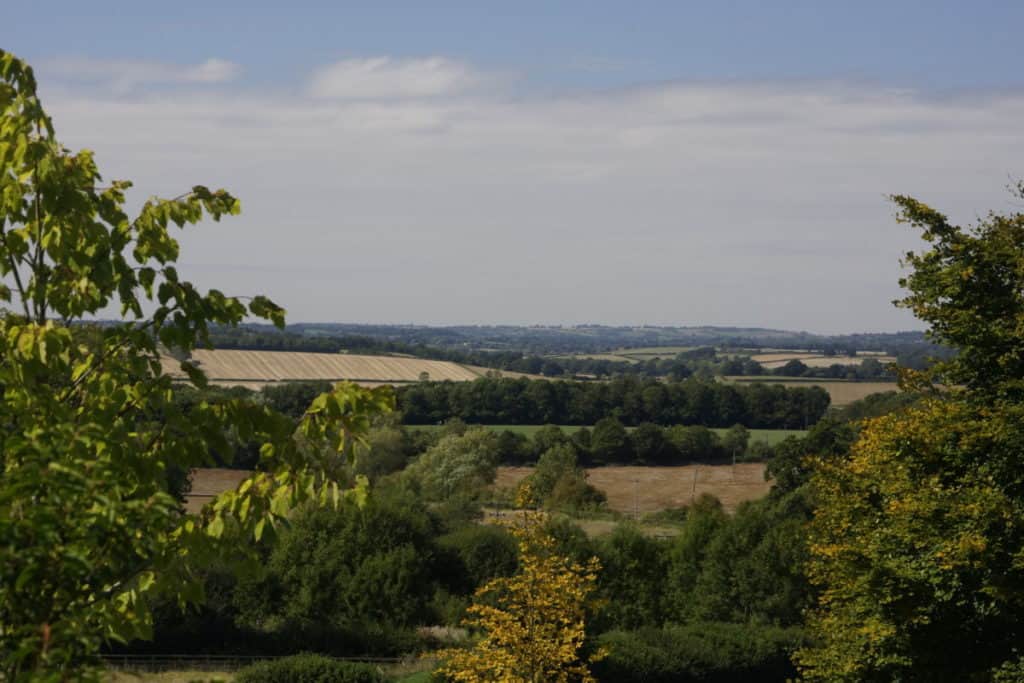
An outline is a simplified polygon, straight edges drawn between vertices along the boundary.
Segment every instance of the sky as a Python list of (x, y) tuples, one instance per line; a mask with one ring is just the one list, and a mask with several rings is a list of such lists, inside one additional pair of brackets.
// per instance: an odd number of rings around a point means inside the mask
[(35, 66), (43, 99), (66, 146), (94, 149), (104, 177), (134, 180), (133, 206), (152, 195), (173, 196), (196, 184), (227, 188), (242, 200), (243, 215), (182, 232), (181, 271), (199, 285), (241, 295), (264, 293), (286, 308), (291, 322), (734, 325), (833, 333), (918, 329), (922, 325), (896, 307), (901, 254), (924, 246), (911, 227), (896, 224), (889, 194), (911, 194), (966, 224), (990, 211), (1018, 210), (1006, 186), (1024, 175), (1024, 85), (1019, 38), (1024, 2), (693, 2), (237, 3), (21, 2), (5, 9), (0, 45)]

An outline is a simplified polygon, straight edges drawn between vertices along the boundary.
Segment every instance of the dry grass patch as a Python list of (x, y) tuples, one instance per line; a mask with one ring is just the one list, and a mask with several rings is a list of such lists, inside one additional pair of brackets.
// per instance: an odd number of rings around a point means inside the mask
[(776, 384), (788, 387), (803, 388), (814, 386), (818, 386), (826, 390), (829, 394), (832, 406), (842, 407), (872, 394), (900, 390), (896, 382), (859, 382), (839, 380), (822, 380), (811, 378), (797, 378), (775, 379), (756, 376), (729, 376), (722, 379), (728, 382), (741, 383), (757, 383)]
[[(200, 349), (193, 352), (190, 358), (204, 370), (211, 381), (220, 384), (250, 386), (254, 384), (295, 381), (336, 381), (347, 380), (362, 383), (402, 383), (419, 381), (424, 375), (431, 380), (471, 381), (482, 376), (482, 372), (451, 362), (406, 357), (277, 351), (215, 350)], [(164, 370), (170, 374), (183, 376), (174, 358), (164, 358)]]
[(234, 680), (234, 674), (227, 672), (221, 672), (182, 670), (184, 671), (150, 672), (135, 672), (113, 671), (107, 672), (102, 679), (104, 683), (211, 683), (215, 681), (227, 683)]
[[(606, 494), (609, 509), (628, 515), (642, 515), (666, 509), (686, 506), (706, 492), (720, 499), (727, 511), (734, 511), (742, 502), (760, 498), (767, 494), (772, 485), (764, 479), (765, 464), (761, 463), (742, 463), (735, 465), (691, 465), (672, 467), (626, 466), (611, 466), (587, 469), (588, 482)], [(503, 488), (513, 488), (532, 471), (532, 467), (499, 467), (496, 485)]]
[(198, 513), (202, 507), (220, 493), (237, 488), (240, 483), (251, 474), (252, 471), (221, 468), (198, 468), (193, 470), (190, 477), (191, 483), (191, 490), (186, 496), (185, 508), (188, 513)]

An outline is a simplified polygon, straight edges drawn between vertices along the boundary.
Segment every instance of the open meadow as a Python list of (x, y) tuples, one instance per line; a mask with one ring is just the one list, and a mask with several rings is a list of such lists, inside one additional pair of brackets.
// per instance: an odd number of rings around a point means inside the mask
[[(788, 429), (750, 429), (750, 442), (761, 441), (774, 445), (790, 436), (801, 437), (806, 434), (806, 430)], [(497, 432), (510, 431), (530, 438), (547, 425), (470, 425), (471, 427), (478, 426), (485, 426)], [(445, 429), (444, 425), (408, 425), (405, 429), (431, 431), (439, 431)], [(565, 434), (571, 434), (585, 427), (580, 425), (557, 425)], [(710, 428), (721, 437), (729, 430), (725, 428)], [(592, 429), (593, 425), (587, 425), (586, 428)], [(634, 427), (626, 427), (628, 431)]]

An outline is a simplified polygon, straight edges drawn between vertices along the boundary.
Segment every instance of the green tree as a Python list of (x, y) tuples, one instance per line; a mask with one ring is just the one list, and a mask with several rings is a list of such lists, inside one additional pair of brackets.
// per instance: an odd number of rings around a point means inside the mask
[(631, 457), (631, 447), (629, 435), (623, 424), (617, 419), (613, 417), (607, 417), (597, 421), (591, 434), (591, 454), (595, 461), (602, 464), (627, 462)]
[(597, 506), (605, 502), (604, 494), (588, 484), (586, 471), (579, 466), (575, 450), (569, 443), (562, 443), (551, 448), (542, 454), (532, 473), (520, 483), (520, 498), (526, 502), (538, 503), (547, 508), (574, 511), (584, 508)]
[(439, 442), (409, 464), (405, 471), (405, 478), (418, 483), (425, 498), (434, 501), (446, 500), (456, 496), (474, 498), (493, 482), (497, 473), (498, 436), (486, 426), (466, 430), (464, 434), (451, 434), (442, 438)]
[(664, 614), (667, 555), (665, 544), (646, 536), (632, 524), (620, 524), (611, 534), (599, 540), (598, 555), (603, 569), (599, 578), (599, 594), (606, 598), (601, 616), (602, 627), (632, 629), (647, 625), (660, 625)]
[(535, 457), (539, 458), (544, 453), (554, 447), (565, 444), (569, 442), (569, 438), (566, 434), (559, 426), (551, 424), (546, 424), (535, 432), (532, 438), (532, 445)]
[[(1024, 213), (990, 214), (969, 229), (951, 225), (942, 214), (909, 197), (896, 196), (900, 219), (920, 228), (930, 248), (904, 258), (912, 272), (901, 282), (910, 292), (900, 303), (929, 323), (931, 339), (958, 352), (926, 374), (904, 372), (904, 382), (931, 394), (906, 410), (866, 421), (848, 457), (818, 461), (811, 480), (820, 504), (810, 529), (810, 576), (821, 592), (809, 624), (817, 644), (798, 653), (806, 679), (835, 681), (896, 680), (961, 681), (1014, 678), (1024, 637), (1024, 473), (1020, 468), (1024, 444)], [(965, 387), (944, 391), (930, 385), (931, 379)]]
[[(985, 402), (993, 398), (1024, 402), (1024, 287), (1024, 213), (997, 214), (993, 212), (968, 229), (951, 224), (946, 216), (911, 197), (894, 195), (893, 200), (900, 209), (899, 220), (920, 229), (924, 240), (930, 243), (928, 251), (906, 254), (903, 264), (912, 271), (899, 282), (910, 293), (896, 304), (911, 310), (915, 316), (929, 324), (928, 336), (934, 341), (957, 350), (955, 357), (935, 364), (929, 376), (954, 384), (966, 385), (971, 396)], [(1024, 198), (1023, 181), (1014, 189), (1017, 197)]]
[(717, 458), (720, 454), (721, 448), (720, 440), (716, 433), (705, 427), (697, 425), (689, 426), (676, 425), (668, 430), (668, 437), (682, 463), (697, 460), (709, 460)]
[(366, 435), (367, 456), (358, 460), (355, 464), (354, 469), (355, 473), (364, 475), (374, 481), (387, 474), (400, 470), (404, 467), (411, 448), (406, 434), (399, 426), (391, 424), (378, 424), (371, 428)]
[(630, 440), (634, 450), (634, 462), (642, 464), (657, 465), (670, 463), (674, 454), (671, 443), (667, 440), (664, 428), (651, 423), (642, 423), (636, 427), (630, 435)]
[(746, 453), (750, 442), (750, 433), (748, 429), (740, 424), (735, 424), (726, 431), (721, 440), (722, 448), (734, 461)]
[[(234, 325), (250, 314), (283, 325), (284, 311), (262, 296), (244, 301), (212, 289), (204, 294), (177, 274), (178, 245), (169, 228), (237, 214), (240, 202), (228, 193), (198, 186), (171, 200), (151, 198), (133, 219), (123, 209), (129, 181), (102, 182), (91, 151), (73, 153), (61, 146), (38, 98), (32, 69), (10, 54), (0, 51), (0, 301), (0, 423), (0, 677), (9, 680), (87, 678), (103, 643), (150, 635), (152, 601), (162, 596), (185, 604), (203, 599), (199, 568), (218, 555), (241, 555), (303, 500), (339, 500), (337, 481), (355, 444), (373, 415), (393, 405), (391, 390), (367, 390), (346, 384), (316, 398), (299, 423), (241, 396), (201, 402), (185, 414), (175, 402), (169, 370), (181, 370), (196, 387), (205, 387), (203, 371), (186, 360), (189, 351), (207, 341), (211, 324)], [(198, 516), (184, 515), (168, 486), (168, 473), (213, 462), (211, 453), (231, 454), (227, 433), (260, 443), (260, 471), (236, 490), (221, 495)], [(89, 327), (82, 320), (119, 309), (123, 322)], [(160, 350), (176, 349), (180, 362), (164, 356)]]
[(386, 637), (396, 629), (414, 626), (427, 620), (427, 605), (435, 586), (433, 567), (438, 555), (433, 524), (422, 504), (406, 497), (374, 494), (361, 506), (350, 500), (336, 509), (305, 509), (295, 517), (293, 524), (271, 551), (262, 577), (241, 583), (234, 594), (246, 626), (278, 634), (293, 647), (360, 655), (364, 653), (345, 649), (345, 640), (366, 641), (373, 636)]
[(705, 493), (687, 509), (687, 517), (681, 533), (673, 540), (668, 552), (666, 576), (666, 601), (665, 610), (668, 621), (684, 622), (693, 616), (695, 604), (694, 591), (703, 566), (709, 545), (719, 531), (728, 522), (719, 500)]

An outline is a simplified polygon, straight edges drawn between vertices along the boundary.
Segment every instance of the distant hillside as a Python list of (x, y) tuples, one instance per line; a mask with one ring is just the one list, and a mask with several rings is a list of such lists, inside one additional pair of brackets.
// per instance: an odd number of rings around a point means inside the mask
[(872, 333), (830, 336), (810, 333), (760, 328), (701, 326), (691, 327), (620, 327), (595, 325), (573, 326), (452, 326), (372, 325), (341, 323), (296, 323), (288, 326), (287, 331), (283, 333), (268, 325), (245, 326), (239, 330), (222, 330), (215, 333), (215, 345), (221, 348), (257, 347), (266, 348), (276, 337), (280, 343), (293, 343), (285, 338), (302, 338), (309, 344), (323, 344), (322, 350), (337, 350), (339, 344), (350, 350), (368, 352), (397, 352), (427, 355), (416, 351), (450, 352), (455, 351), (546, 355), (564, 353), (595, 353), (625, 348), (671, 346), (729, 346), (755, 348), (764, 347), (821, 350), (828, 349), (884, 352), (895, 355), (904, 348), (929, 345), (922, 332)]

